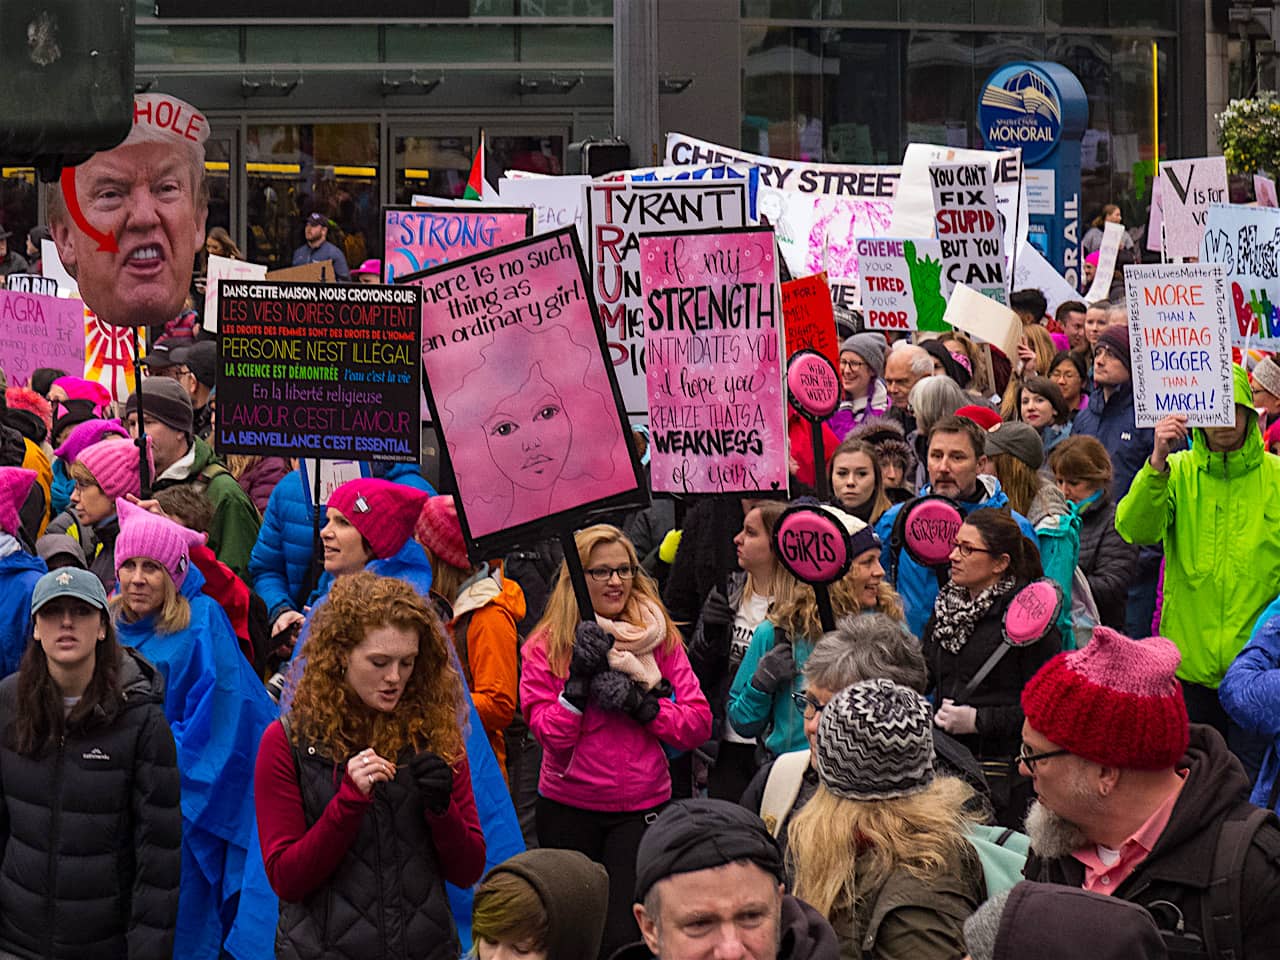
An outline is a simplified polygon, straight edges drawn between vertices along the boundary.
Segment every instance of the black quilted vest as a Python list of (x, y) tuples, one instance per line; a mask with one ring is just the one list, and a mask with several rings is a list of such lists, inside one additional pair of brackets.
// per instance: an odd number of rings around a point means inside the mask
[[(399, 765), (395, 780), (379, 784), (353, 843), (328, 881), (300, 903), (281, 902), (275, 955), (292, 960), (325, 960), (330, 957), (357, 960), (454, 960), (460, 950), (434, 845), (424, 817), (424, 803), (405, 763)], [(315, 823), (339, 788), (344, 769), (313, 748), (292, 747), (308, 826)]]

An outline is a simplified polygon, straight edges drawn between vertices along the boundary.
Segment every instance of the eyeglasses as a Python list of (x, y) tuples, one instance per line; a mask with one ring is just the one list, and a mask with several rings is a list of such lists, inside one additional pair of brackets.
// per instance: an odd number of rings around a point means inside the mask
[(852, 359), (841, 359), (838, 364), (842, 370), (854, 370), (868, 368), (866, 364), (860, 360)]
[(970, 557), (975, 553), (982, 553), (990, 555), (995, 555), (994, 551), (958, 541), (953, 539), (949, 544), (953, 551), (958, 551), (960, 557), (966, 559)]
[(1032, 752), (1030, 747), (1025, 743), (1019, 748), (1018, 759), (1031, 773), (1035, 773), (1035, 765), (1042, 760), (1069, 754), (1070, 750), (1060, 749), (1037, 754)]
[(601, 583), (608, 583), (616, 573), (620, 581), (631, 581), (636, 575), (638, 569), (634, 565), (627, 565), (614, 568), (603, 566), (590, 568), (585, 571), (595, 581)]
[(825, 708), (825, 704), (819, 703), (810, 693), (796, 692), (790, 695), (797, 710), (806, 717), (818, 714)]

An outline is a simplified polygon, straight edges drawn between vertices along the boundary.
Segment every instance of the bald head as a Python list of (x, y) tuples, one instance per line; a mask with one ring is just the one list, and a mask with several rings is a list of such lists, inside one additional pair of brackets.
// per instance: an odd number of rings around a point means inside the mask
[(908, 409), (908, 395), (916, 383), (933, 372), (933, 361), (929, 354), (921, 347), (899, 342), (891, 352), (886, 362), (884, 380), (894, 406), (904, 410)]

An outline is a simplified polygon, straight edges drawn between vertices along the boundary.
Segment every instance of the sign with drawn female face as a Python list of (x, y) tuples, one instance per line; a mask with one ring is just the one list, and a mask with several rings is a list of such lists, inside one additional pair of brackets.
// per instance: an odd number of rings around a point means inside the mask
[(431, 415), (446, 443), (459, 493), (460, 521), (477, 559), (499, 546), (543, 537), (599, 508), (642, 506), (648, 501), (640, 480), (640, 468), (602, 336), (576, 231), (572, 226), (400, 279), (423, 289), (423, 363)]

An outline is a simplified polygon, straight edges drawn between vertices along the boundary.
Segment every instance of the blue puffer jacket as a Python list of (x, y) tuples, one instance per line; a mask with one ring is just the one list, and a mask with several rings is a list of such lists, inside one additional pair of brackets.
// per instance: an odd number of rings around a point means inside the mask
[(1218, 690), (1223, 707), (1234, 722), (1248, 731), (1269, 737), (1272, 741), (1266, 752), (1250, 798), (1251, 802), (1258, 806), (1276, 808), (1279, 804), (1270, 803), (1270, 796), (1280, 772), (1280, 597), (1268, 606), (1258, 620), (1250, 641), (1228, 668)]
[[(904, 549), (896, 561), (896, 581), (894, 585), (904, 604), (907, 623), (912, 634), (918, 637), (923, 636), (924, 627), (933, 613), (939, 586), (937, 576), (933, 570), (916, 563)], [(996, 478), (988, 475), (979, 475), (978, 482), (985, 492), (983, 498), (973, 503), (961, 502), (960, 507), (964, 516), (979, 508), (998, 508), (1008, 505), (1008, 499)], [(904, 504), (896, 504), (883, 514), (875, 527), (882, 544), (882, 565), (886, 571), (895, 571), (890, 541), (894, 523)], [(1039, 548), (1039, 540), (1034, 528), (1027, 518), (1014, 511), (1012, 515), (1019, 525), (1024, 535)], [(921, 491), (922, 496), (930, 492), (927, 485)]]
[(0, 560), (0, 678), (16, 672), (27, 644), (31, 617), (31, 599), (36, 581), (48, 571), (45, 561), (18, 548)]
[(67, 509), (70, 503), (70, 496), (75, 486), (74, 481), (67, 472), (66, 463), (60, 458), (55, 458), (52, 464), (51, 499), (50, 517), (55, 517)]
[[(314, 543), (314, 508), (307, 502), (299, 470), (292, 470), (278, 483), (271, 495), (250, 560), (249, 569), (254, 589), (266, 604), (271, 623), (286, 610), (301, 610), (307, 598), (303, 596)], [(386, 479), (435, 494), (433, 490), (413, 464), (396, 464), (379, 473)], [(319, 525), (325, 524), (323, 513)]]

